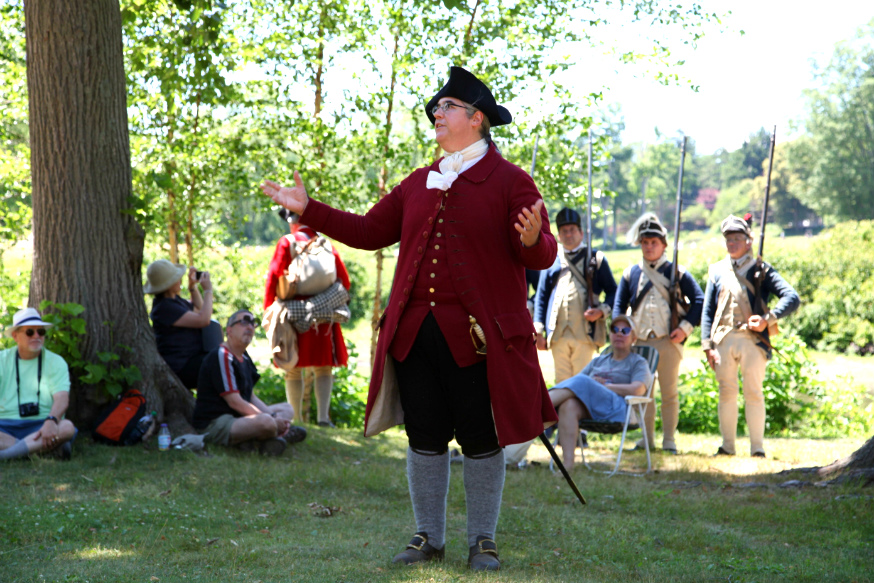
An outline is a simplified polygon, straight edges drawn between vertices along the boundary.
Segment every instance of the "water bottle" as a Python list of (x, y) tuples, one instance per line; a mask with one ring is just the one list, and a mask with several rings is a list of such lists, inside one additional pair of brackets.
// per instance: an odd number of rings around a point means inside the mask
[(166, 423), (162, 423), (158, 436), (158, 450), (163, 451), (169, 450), (171, 441), (171, 435)]

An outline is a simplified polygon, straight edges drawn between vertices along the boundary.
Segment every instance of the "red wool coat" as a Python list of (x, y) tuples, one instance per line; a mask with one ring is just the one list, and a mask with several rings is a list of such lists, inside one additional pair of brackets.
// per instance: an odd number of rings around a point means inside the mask
[[(348, 362), (348, 355), (340, 324), (336, 323), (330, 324), (324, 323), (303, 333), (298, 333), (298, 347), (299, 359), (296, 367), (329, 366), (346, 366)], [(268, 308), (275, 300), (277, 282), (291, 262), (290, 243), (287, 237), (282, 237), (277, 244), (267, 275), (264, 304), (264, 309)], [(350, 280), (344, 264), (337, 251), (333, 248), (336, 270), (338, 279), (346, 289), (350, 290)], [(312, 229), (302, 225), (294, 234), (295, 240), (304, 241), (319, 235)], [(299, 296), (303, 299), (308, 296)]]
[[(493, 415), (501, 446), (530, 440), (557, 421), (540, 369), (533, 336), (534, 329), (527, 307), (525, 268), (541, 270), (552, 266), (558, 249), (544, 209), (540, 240), (534, 247), (524, 249), (514, 226), (523, 207), (532, 207), (541, 197), (529, 174), (503, 159), (493, 144), (484, 158), (459, 176), (447, 192), (425, 187), (428, 171), (439, 171), (438, 162), (415, 171), (363, 216), (336, 210), (311, 198), (300, 221), (351, 247), (374, 250), (400, 242), (400, 251), (389, 301), (382, 320), (367, 404), (365, 435), (370, 436), (404, 422), (396, 377), (389, 349), (420, 269), (425, 248), (436, 226), (438, 213), (444, 221), (440, 226), (448, 257), (463, 257), (465, 261), (450, 261), (449, 274), (455, 293), (467, 312), (478, 320), (484, 331), (488, 347), (487, 370)], [(467, 335), (470, 322), (460, 319), (456, 324)]]

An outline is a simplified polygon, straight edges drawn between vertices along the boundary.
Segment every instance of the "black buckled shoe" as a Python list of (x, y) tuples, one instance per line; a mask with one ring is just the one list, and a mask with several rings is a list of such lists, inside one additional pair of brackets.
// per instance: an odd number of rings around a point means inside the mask
[(736, 454), (727, 451), (721, 446), (720, 446), (717, 451), (714, 455), (713, 457), (724, 456), (733, 456)]
[(497, 547), (495, 541), (483, 535), (479, 535), (476, 540), (476, 544), (470, 547), (468, 564), (471, 570), (478, 571), (495, 571), (500, 569), (500, 562), (498, 556)]
[(398, 554), (392, 559), (392, 563), (401, 563), (405, 565), (412, 565), (433, 560), (443, 560), (445, 551), (445, 548), (436, 549), (428, 543), (428, 536), (426, 532), (419, 532), (415, 534), (405, 550)]

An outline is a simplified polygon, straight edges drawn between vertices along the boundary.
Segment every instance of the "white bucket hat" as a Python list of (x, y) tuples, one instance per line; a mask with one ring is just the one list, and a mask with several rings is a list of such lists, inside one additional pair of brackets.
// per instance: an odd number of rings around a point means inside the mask
[(43, 321), (38, 311), (34, 308), (24, 308), (15, 313), (13, 317), (13, 325), (4, 332), (7, 337), (11, 337), (14, 331), (23, 326), (34, 326), (51, 327), (53, 324)]
[(142, 291), (147, 294), (156, 294), (166, 291), (189, 270), (186, 266), (179, 264), (174, 264), (168, 260), (164, 259), (160, 259), (150, 264), (147, 269), (147, 282)]

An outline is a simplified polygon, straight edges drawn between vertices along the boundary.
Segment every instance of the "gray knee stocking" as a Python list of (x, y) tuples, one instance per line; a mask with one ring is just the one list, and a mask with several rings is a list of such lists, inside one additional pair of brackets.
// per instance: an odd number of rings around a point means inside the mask
[(447, 497), (449, 485), (450, 468), (448, 451), (438, 455), (422, 455), (408, 448), (407, 457), (407, 470), (410, 493), (416, 522), (417, 532), (427, 532), (429, 544), (438, 549), (444, 547)]
[(494, 540), (499, 515), (505, 476), (504, 450), (498, 450), (497, 454), (484, 459), (475, 459), (468, 456), (464, 456), (464, 485), (466, 498), (468, 546), (474, 546), (477, 535), (484, 535)]

